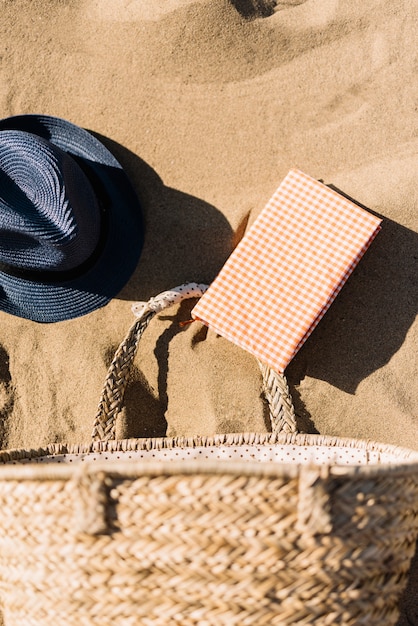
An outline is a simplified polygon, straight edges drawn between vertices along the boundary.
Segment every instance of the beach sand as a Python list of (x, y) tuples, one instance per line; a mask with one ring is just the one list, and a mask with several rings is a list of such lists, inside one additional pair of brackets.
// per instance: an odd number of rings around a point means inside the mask
[[(418, 188), (416, 182), (418, 159), (417, 5), (407, 0), (352, 0), (288, 0), (279, 3), (257, 0), (4, 0), (0, 1), (0, 118), (23, 113), (41, 113), (63, 117), (97, 134), (115, 154), (131, 177), (147, 221), (145, 245), (136, 271), (122, 292), (108, 306), (75, 320), (43, 325), (0, 313), (0, 447), (36, 447), (51, 442), (88, 442), (104, 378), (113, 353), (133, 321), (131, 304), (188, 281), (211, 283), (242, 235), (293, 166), (338, 189), (383, 218), (383, 228), (330, 309), (286, 371), (298, 416), (308, 432), (369, 439), (418, 449), (418, 281)], [(181, 328), (177, 322), (190, 318), (191, 301), (154, 319), (142, 338), (117, 436), (185, 435), (267, 430), (258, 365), (250, 355), (195, 323)], [(410, 624), (418, 624), (418, 579), (413, 579), (407, 600)]]

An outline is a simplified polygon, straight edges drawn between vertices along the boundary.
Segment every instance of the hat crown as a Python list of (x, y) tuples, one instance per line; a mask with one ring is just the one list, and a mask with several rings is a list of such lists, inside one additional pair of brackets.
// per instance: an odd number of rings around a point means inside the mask
[(99, 241), (100, 229), (100, 212), (96, 196), (85, 174), (73, 158), (43, 138), (24, 131), (5, 130), (0, 133), (0, 262), (19, 269), (54, 272), (72, 270), (86, 261), (94, 251)]
[(24, 114), (0, 120), (0, 311), (38, 322), (56, 322), (73, 319), (102, 307), (120, 292), (134, 271), (143, 248), (144, 224), (140, 203), (126, 171), (108, 148), (105, 139), (62, 118), (39, 114)]

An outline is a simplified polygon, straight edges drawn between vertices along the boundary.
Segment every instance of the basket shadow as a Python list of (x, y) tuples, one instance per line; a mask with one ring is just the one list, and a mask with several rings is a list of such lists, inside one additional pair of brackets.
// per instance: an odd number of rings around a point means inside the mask
[(418, 585), (418, 542), (417, 542), (415, 554), (412, 560), (409, 574), (407, 586), (401, 599), (399, 607), (400, 609), (400, 616), (396, 626), (417, 626), (418, 622), (418, 597), (417, 593)]
[[(382, 218), (382, 229), (317, 327), (288, 367), (286, 372), (290, 382), (297, 385), (306, 375), (326, 382), (348, 393), (354, 394), (360, 382), (374, 372), (384, 366), (401, 347), (418, 311), (418, 284), (416, 280), (418, 265), (418, 234), (398, 223), (367, 209)], [(348, 197), (344, 192), (330, 185), (337, 192)]]

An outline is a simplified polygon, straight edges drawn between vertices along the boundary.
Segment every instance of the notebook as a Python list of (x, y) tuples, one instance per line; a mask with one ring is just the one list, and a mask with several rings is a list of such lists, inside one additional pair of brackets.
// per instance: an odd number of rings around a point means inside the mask
[(222, 336), (248, 351), (281, 374), (330, 306), (380, 229), (381, 220), (330, 188), (297, 169), (292, 169), (285, 178), (221, 269), (218, 275), (192, 311), (192, 318), (201, 321)]

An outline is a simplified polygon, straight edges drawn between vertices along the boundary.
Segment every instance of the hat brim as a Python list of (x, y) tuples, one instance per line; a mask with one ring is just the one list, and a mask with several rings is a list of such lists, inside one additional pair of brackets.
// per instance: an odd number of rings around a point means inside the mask
[(92, 266), (82, 275), (70, 280), (37, 282), (13, 276), (0, 271), (0, 309), (14, 315), (39, 322), (55, 322), (79, 317), (105, 305), (122, 289), (135, 269), (143, 247), (144, 229), (142, 213), (139, 201), (127, 175), (120, 164), (102, 142), (86, 130), (58, 117), (31, 114), (11, 117), (0, 120), (0, 130), (19, 130), (34, 134), (47, 140), (67, 153), (77, 161), (87, 175), (99, 199), (106, 204), (107, 226), (105, 240), (102, 245), (101, 253)]

